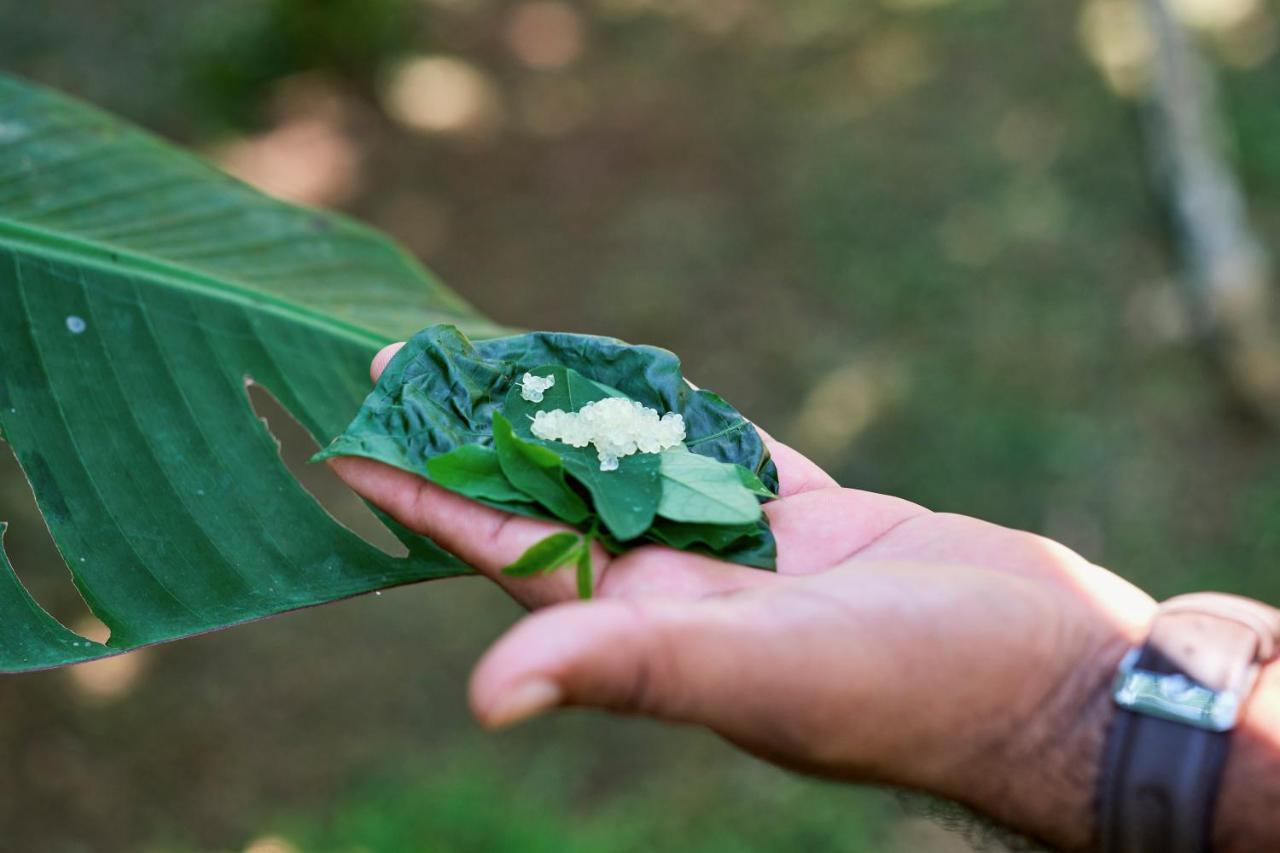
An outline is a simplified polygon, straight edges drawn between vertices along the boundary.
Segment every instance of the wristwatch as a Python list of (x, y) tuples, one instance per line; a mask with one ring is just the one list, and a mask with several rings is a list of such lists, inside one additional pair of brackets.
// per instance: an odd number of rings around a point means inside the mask
[(1200, 593), (1172, 598), (1160, 606), (1144, 646), (1132, 650), (1121, 662), (1111, 693), (1118, 708), (1104, 748), (1098, 787), (1098, 849), (1104, 853), (1205, 853), (1210, 850), (1214, 808), (1229, 745), (1229, 736), (1263, 666), (1280, 652), (1280, 611), (1250, 599), (1215, 593)]

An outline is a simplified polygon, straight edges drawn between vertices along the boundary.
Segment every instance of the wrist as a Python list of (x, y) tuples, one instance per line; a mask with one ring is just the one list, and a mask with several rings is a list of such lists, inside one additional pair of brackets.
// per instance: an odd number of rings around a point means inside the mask
[(980, 754), (947, 790), (934, 791), (945, 797), (956, 800), (1000, 824), (1057, 850), (1078, 851), (1093, 849), (1096, 818), (1096, 789), (1107, 733), (1116, 712), (1110, 691), (1120, 659), (1140, 640), (1117, 633), (1068, 670), (1035, 706), (1035, 712), (1003, 721), (1003, 731), (986, 740)]
[[(1006, 721), (1007, 735), (987, 742), (992, 746), (961, 782), (962, 796), (949, 795), (1015, 830), (1061, 850), (1093, 850), (1097, 843), (1098, 820), (1096, 795), (1108, 733), (1118, 713), (1111, 691), (1119, 663), (1128, 651), (1143, 644), (1148, 626), (1133, 622), (1115, 631), (1058, 682), (1033, 714)], [(1213, 849), (1218, 853), (1235, 853), (1274, 848), (1278, 837), (1273, 815), (1280, 813), (1280, 660), (1264, 666), (1231, 734), (1213, 814)]]
[(1141, 639), (1117, 635), (1079, 665), (1061, 683), (1039, 717), (1028, 727), (1008, 757), (1011, 786), (998, 810), (988, 810), (992, 817), (1060, 851), (1092, 850), (1095, 843), (1096, 799), (1100, 768), (1108, 731), (1117, 711), (1110, 692), (1120, 660)]
[(1090, 593), (1081, 602), (1057, 601), (1055, 615), (1062, 621), (1047, 656), (1042, 656), (1036, 671), (1052, 674), (1039, 699), (1021, 719), (1013, 719), (1003, 749), (995, 750), (1002, 758), (1005, 789), (986, 799), (994, 806), (981, 807), (991, 817), (1032, 838), (1062, 851), (1093, 850), (1096, 843), (1097, 806), (1096, 795), (1108, 734), (1117, 713), (1111, 692), (1119, 666), (1125, 655), (1145, 641), (1157, 613), (1157, 604), (1150, 596), (1112, 575), (1101, 571), (1093, 576), (1081, 575), (1081, 586)]
[[(1275, 611), (1257, 602), (1221, 594), (1199, 593), (1165, 601), (1141, 649), (1125, 667), (1124, 704), (1132, 710), (1118, 717), (1109, 689), (1103, 688), (1108, 714), (1105, 754), (1094, 751), (1093, 788), (1100, 791), (1100, 812), (1087, 814), (1089, 833), (1080, 844), (1099, 843), (1106, 849), (1163, 849), (1170, 839), (1178, 839), (1190, 848), (1232, 852), (1273, 849), (1278, 837), (1271, 817), (1280, 806), (1280, 668), (1273, 663), (1275, 643), (1280, 634)], [(1202, 705), (1204, 688), (1219, 693)], [(1232, 696), (1244, 701), (1237, 716)], [(1187, 678), (1202, 685), (1191, 691)]]
[(1270, 848), (1277, 842), (1273, 816), (1280, 812), (1280, 662), (1272, 662), (1261, 671), (1256, 688), (1244, 708), (1240, 722), (1232, 736), (1214, 820), (1214, 850), (1220, 853), (1239, 853)]

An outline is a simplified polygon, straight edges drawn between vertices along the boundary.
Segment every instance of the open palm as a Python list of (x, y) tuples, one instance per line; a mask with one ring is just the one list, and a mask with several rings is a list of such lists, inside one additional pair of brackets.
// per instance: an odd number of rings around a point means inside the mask
[[(1068, 718), (1083, 716), (1120, 655), (1139, 638), (1154, 608), (1149, 596), (1051, 540), (962, 516), (934, 513), (901, 499), (840, 487), (826, 473), (794, 450), (766, 437), (780, 476), (780, 498), (765, 506), (779, 549), (776, 575), (654, 545), (611, 557), (601, 549), (595, 555), (597, 599), (578, 603), (570, 570), (527, 579), (504, 576), (500, 570), (558, 527), (553, 523), (504, 514), (439, 488), (411, 474), (362, 458), (338, 458), (330, 464), (357, 492), (475, 567), (536, 613), (522, 621), (490, 649), (472, 676), (472, 705), (479, 719), (491, 726), (507, 724), (557, 705), (588, 705), (701, 724), (771, 761), (824, 775), (912, 786), (968, 803), (1016, 826), (1062, 826), (1069, 834), (1073, 810), (1087, 815), (1088, 803), (1021, 804), (1012, 785), (1073, 772), (1070, 748), (1052, 749), (1032, 731), (1047, 709)], [(395, 350), (389, 347), (374, 362), (375, 378)], [(1033, 815), (1026, 812), (1046, 807), (1059, 815)]]

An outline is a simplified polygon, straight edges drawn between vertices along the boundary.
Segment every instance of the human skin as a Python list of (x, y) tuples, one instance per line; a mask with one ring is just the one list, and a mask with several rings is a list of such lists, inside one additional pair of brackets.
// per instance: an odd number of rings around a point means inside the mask
[[(802, 454), (765, 436), (780, 474), (780, 498), (765, 505), (778, 546), (778, 572), (771, 574), (653, 545), (612, 557), (596, 546), (596, 598), (578, 602), (571, 570), (525, 579), (500, 573), (532, 544), (561, 528), (552, 523), (504, 514), (441, 489), (418, 477), (367, 459), (343, 457), (329, 463), (351, 487), (401, 522), (461, 557), (533, 611), (490, 648), (472, 674), (471, 708), (482, 725), (499, 728), (560, 706), (588, 706), (705, 726), (767, 761), (819, 776), (902, 786), (950, 799), (1056, 848), (1079, 851), (1092, 847), (1097, 762), (1113, 710), (1107, 689), (1122, 654), (1143, 639), (1156, 604), (1141, 590), (1049, 539), (958, 515), (935, 513), (898, 498), (843, 488)], [(1264, 817), (1280, 808), (1280, 671), (1272, 667), (1246, 711), (1226, 773), (1216, 832), (1219, 850), (1259, 850), (1280, 840), (1280, 830)], [(371, 369), (375, 380), (399, 344), (380, 352)]]

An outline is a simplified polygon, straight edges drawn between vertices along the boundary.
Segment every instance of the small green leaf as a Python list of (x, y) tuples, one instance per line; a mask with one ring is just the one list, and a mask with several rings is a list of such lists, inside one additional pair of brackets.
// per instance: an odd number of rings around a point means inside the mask
[(496, 450), (478, 445), (465, 445), (445, 454), (431, 458), (427, 463), (427, 470), (431, 480), (444, 488), (470, 498), (499, 502), (528, 502), (529, 496), (514, 487), (503, 473)]
[(590, 515), (587, 506), (565, 481), (560, 458), (556, 453), (540, 445), (525, 441), (514, 434), (511, 424), (501, 413), (495, 412), (493, 416), (493, 435), (501, 469), (512, 485), (545, 507), (562, 520), (574, 524), (583, 522)]
[(658, 454), (636, 454), (620, 459), (617, 470), (601, 472), (597, 452), (592, 446), (579, 448), (558, 442), (539, 440), (528, 430), (535, 412), (557, 409), (576, 413), (590, 403), (613, 396), (623, 396), (617, 390), (590, 380), (573, 370), (558, 366), (548, 366), (529, 371), (539, 377), (555, 377), (555, 384), (545, 392), (542, 402), (534, 403), (524, 399), (520, 388), (512, 386), (502, 409), (518, 434), (556, 453), (571, 476), (585, 487), (591, 495), (595, 509), (609, 532), (620, 541), (632, 540), (645, 532), (655, 517), (662, 490)]
[(504, 574), (517, 577), (525, 577), (551, 571), (580, 559), (579, 551), (586, 551), (584, 538), (568, 531), (553, 534), (538, 542), (525, 551), (519, 559), (502, 570)]
[(596, 453), (592, 451), (589, 459), (565, 455), (564, 460), (565, 467), (575, 479), (583, 484), (593, 496), (596, 510), (607, 529), (619, 541), (631, 540), (642, 534), (654, 520), (660, 499), (662, 486), (659, 474), (659, 459), (657, 454), (637, 454), (620, 459), (618, 468), (613, 471), (601, 471)]
[(734, 467), (737, 471), (742, 484), (745, 487), (758, 497), (772, 499), (778, 496), (766, 486), (756, 474), (744, 466), (735, 463)]
[(582, 547), (577, 558), (577, 574), (576, 578), (578, 595), (580, 599), (585, 600), (592, 598), (593, 592), (592, 559), (591, 561), (590, 540), (583, 540)]
[(761, 515), (761, 508), (754, 494), (745, 487), (733, 466), (683, 449), (672, 449), (661, 454), (660, 469), (663, 490), (657, 514), (675, 521), (734, 525), (754, 523)]

